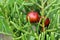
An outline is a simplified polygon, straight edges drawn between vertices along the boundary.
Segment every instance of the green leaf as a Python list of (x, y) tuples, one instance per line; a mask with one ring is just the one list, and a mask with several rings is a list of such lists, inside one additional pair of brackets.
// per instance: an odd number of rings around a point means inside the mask
[(51, 40), (55, 40), (55, 37), (54, 32), (51, 32), (51, 37), (50, 35), (51, 39)]
[(29, 40), (34, 40), (36, 38), (32, 36), (31, 35)]
[(10, 27), (4, 18), (0, 17), (0, 33), (6, 34), (5, 33), (9, 35), (10, 33), (11, 35), (11, 31)]
[(45, 38), (45, 32), (42, 32), (41, 35), (41, 40), (44, 40)]

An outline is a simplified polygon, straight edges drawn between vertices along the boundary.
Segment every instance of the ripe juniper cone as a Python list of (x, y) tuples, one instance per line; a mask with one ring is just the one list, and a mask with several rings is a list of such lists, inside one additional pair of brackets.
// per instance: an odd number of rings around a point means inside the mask
[[(48, 27), (50, 23), (50, 22), (49, 18), (46, 18), (46, 20), (44, 22), (45, 27)], [(41, 19), (41, 23), (42, 25), (42, 21)], [(41, 16), (40, 19), (42, 18)], [(44, 15), (44, 17), (45, 17), (45, 16)]]
[(27, 14), (26, 18), (28, 22), (28, 17), (30, 21), (32, 23), (39, 22), (39, 18), (40, 20), (38, 12), (32, 11), (31, 11)]
[[(48, 27), (50, 23), (50, 22), (49, 18), (45, 18), (47, 19), (44, 21), (44, 25), (46, 26), (44, 27), (40, 26), (39, 29), (39, 31), (38, 31), (40, 35), (40, 31), (42, 31), (43, 32), (45, 27), (46, 27), (47, 29)], [(41, 25), (42, 23), (42, 19), (40, 23)], [(40, 20), (42, 17), (43, 16), (40, 16)]]
[(49, 25), (50, 21), (49, 18), (47, 18), (44, 23), (45, 25), (45, 27)]

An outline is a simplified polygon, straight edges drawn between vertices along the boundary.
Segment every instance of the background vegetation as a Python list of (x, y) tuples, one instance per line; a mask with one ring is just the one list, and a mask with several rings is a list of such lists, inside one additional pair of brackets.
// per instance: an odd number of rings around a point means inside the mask
[[(0, 33), (5, 34), (5, 35), (11, 35), (12, 36), (13, 40), (60, 40), (60, 0), (0, 0)], [(42, 31), (40, 30), (38, 31), (38, 28), (41, 27), (39, 26), (40, 25), (39, 23), (33, 23), (31, 24), (29, 21), (28, 22), (26, 21), (26, 16), (28, 12), (32, 11), (32, 10), (37, 11), (39, 14), (44, 16), (44, 15), (47, 16), (48, 18), (50, 18), (50, 23), (47, 30), (47, 28), (45, 28), (46, 30), (44, 32), (41, 32), (39, 33), (39, 31)], [(42, 10), (41, 8), (43, 8)], [(42, 13), (43, 11), (44, 13)], [(43, 1), (44, 1), (44, 2)], [(41, 29), (41, 28), (40, 29)]]

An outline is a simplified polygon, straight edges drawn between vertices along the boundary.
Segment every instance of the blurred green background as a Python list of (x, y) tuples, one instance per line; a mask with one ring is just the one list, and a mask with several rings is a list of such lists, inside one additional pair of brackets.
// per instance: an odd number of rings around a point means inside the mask
[[(0, 0), (0, 34), (8, 35), (12, 37), (12, 40), (60, 40), (60, 0)], [(44, 5), (44, 14), (43, 15), (47, 16), (48, 18), (50, 18), (50, 24), (49, 24), (48, 29), (46, 28), (46, 31), (45, 32), (40, 32), (39, 34), (38, 31), (39, 30), (39, 24), (38, 23), (32, 23), (32, 24), (29, 22), (26, 21), (26, 16), (28, 14), (28, 12), (32, 11), (32, 10), (37, 11), (41, 15), (43, 14), (41, 12), (43, 11), (41, 8), (43, 3), (44, 4), (45, 3), (45, 5)], [(35, 32), (35, 30), (37, 31)], [(41, 28), (40, 29), (41, 29)], [(41, 31), (41, 30), (40, 31)]]

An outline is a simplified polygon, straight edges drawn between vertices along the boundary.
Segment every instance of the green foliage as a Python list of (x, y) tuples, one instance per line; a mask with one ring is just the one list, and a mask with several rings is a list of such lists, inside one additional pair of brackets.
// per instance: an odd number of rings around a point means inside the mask
[[(59, 28), (60, 24), (60, 0), (44, 0), (46, 1), (42, 0), (0, 0), (0, 33), (7, 35), (11, 35), (13, 38), (13, 40), (59, 40), (60, 38), (60, 26)], [(44, 32), (41, 32), (40, 22), (38, 23), (30, 23), (30, 21), (27, 22), (26, 17), (27, 13), (31, 11), (33, 11), (31, 10), (36, 11), (41, 15), (39, 16), (45, 16), (49, 18), (50, 18), (50, 23), (47, 29), (46, 27)]]
[[(6, 19), (2, 16), (0, 16), (0, 33), (4, 34), (11, 35), (11, 30), (8, 24)], [(5, 20), (6, 20), (6, 21), (5, 22)]]

